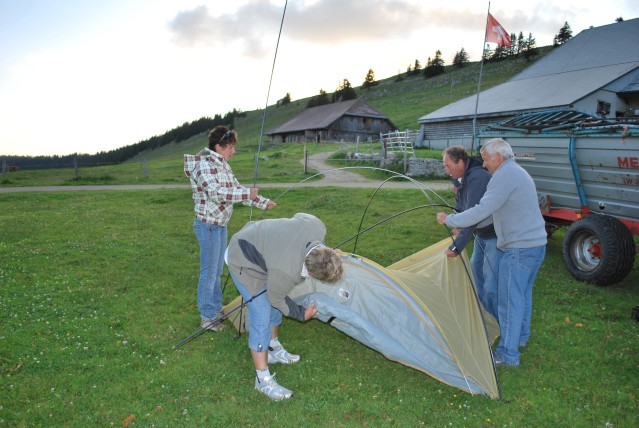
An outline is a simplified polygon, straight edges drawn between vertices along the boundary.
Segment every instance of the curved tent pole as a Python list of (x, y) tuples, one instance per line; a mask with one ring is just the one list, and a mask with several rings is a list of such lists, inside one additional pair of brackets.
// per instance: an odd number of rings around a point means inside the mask
[(325, 175), (332, 172), (344, 170), (371, 170), (384, 172), (393, 174), (393, 176), (385, 180), (380, 186), (380, 187), (393, 178), (402, 178), (414, 184), (416, 189), (420, 190), (428, 200), (432, 201), (434, 199), (429, 196), (427, 192), (430, 192), (438, 198), (445, 206), (450, 207), (443, 198), (431, 189), (425, 186), (420, 182), (408, 176), (386, 169), (375, 167), (365, 167), (361, 166), (359, 167), (343, 167), (335, 168), (319, 172), (303, 179), (291, 185), (279, 195), (272, 200), (276, 202), (278, 201), (289, 192), (304, 183), (317, 177)]
[(381, 220), (374, 224), (368, 227), (343, 241), (334, 247), (332, 248), (336, 249), (344, 244), (373, 229), (383, 224), (388, 221), (407, 213), (414, 211), (418, 209), (427, 208), (447, 206), (449, 205), (435, 204), (428, 204), (414, 207), (400, 212)]

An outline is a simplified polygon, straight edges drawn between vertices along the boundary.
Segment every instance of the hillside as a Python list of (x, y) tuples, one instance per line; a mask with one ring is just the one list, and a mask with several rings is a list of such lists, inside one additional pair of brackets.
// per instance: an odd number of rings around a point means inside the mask
[[(418, 129), (418, 118), (452, 102), (476, 94), (480, 66), (480, 62), (472, 62), (461, 68), (446, 65), (444, 74), (428, 79), (421, 75), (406, 77), (401, 81), (397, 81), (397, 75), (378, 81), (378, 85), (365, 90), (360, 86), (355, 87), (358, 97), (388, 116), (399, 129)], [(484, 90), (501, 83), (528, 67), (531, 63), (522, 58), (484, 63), (481, 89)], [(239, 151), (253, 150), (257, 148), (264, 115), (264, 109), (246, 111), (246, 117), (237, 119), (233, 125), (237, 131), (240, 139)], [(132, 160), (147, 159), (160, 159), (197, 151), (206, 145), (206, 140), (203, 134), (177, 144), (172, 144), (137, 156)], [(267, 108), (264, 129), (268, 130), (290, 119), (304, 110), (310, 98), (294, 100), (289, 104), (281, 106), (272, 105)], [(551, 46), (539, 48), (541, 54), (533, 60), (538, 60), (551, 51)], [(350, 81), (354, 86), (357, 81)]]
[[(72, 155), (68, 156), (67, 163), (54, 166), (37, 173), (31, 168), (20, 166), (19, 171), (3, 176), (1, 184), (5, 186), (21, 186), (73, 184), (185, 183), (182, 167), (184, 153), (197, 153), (207, 145), (206, 131), (182, 141), (156, 146), (137, 155), (120, 164), (92, 159), (90, 155), (77, 160), (77, 169)], [(446, 65), (444, 74), (426, 80), (421, 74), (400, 79), (395, 76), (379, 80), (377, 85), (369, 89), (364, 89), (360, 86), (355, 87), (358, 97), (383, 113), (401, 130), (418, 128), (418, 118), (459, 99), (475, 95), (480, 64), (476, 61), (461, 68)], [(252, 181), (256, 174), (256, 161), (263, 121), (265, 130), (276, 127), (303, 111), (311, 97), (297, 100), (282, 106), (272, 105), (267, 108), (265, 117), (263, 109), (249, 111), (235, 117), (233, 125), (240, 137), (236, 155), (233, 159), (233, 170), (240, 181)], [(268, 157), (268, 162), (259, 161), (259, 175), (262, 180), (286, 183), (295, 182), (308, 176), (299, 165), (304, 156), (304, 147), (300, 144), (279, 145), (273, 148), (264, 140), (260, 149), (261, 157)], [(508, 80), (531, 64), (522, 58), (484, 64), (481, 89), (484, 90)], [(552, 47), (541, 48), (537, 61), (550, 51)], [(321, 148), (309, 146), (309, 150), (331, 150), (323, 143)], [(10, 159), (7, 165), (19, 165)], [(26, 159), (38, 162), (38, 158)]]

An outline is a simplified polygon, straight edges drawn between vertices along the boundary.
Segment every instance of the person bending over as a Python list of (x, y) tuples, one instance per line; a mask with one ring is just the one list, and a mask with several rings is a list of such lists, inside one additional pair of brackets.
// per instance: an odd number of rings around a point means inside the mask
[(341, 279), (343, 272), (341, 260), (335, 251), (323, 244), (326, 233), (325, 225), (317, 218), (309, 214), (298, 213), (289, 219), (271, 219), (249, 222), (231, 238), (227, 252), (227, 262), (231, 276), (239, 292), (247, 303), (249, 318), (249, 335), (248, 342), (256, 372), (255, 388), (273, 400), (289, 399), (293, 392), (278, 384), (268, 368), (271, 363), (293, 364), (300, 360), (300, 356), (287, 352), (279, 340), (279, 329), (283, 315), (302, 321), (310, 319), (317, 313), (314, 304), (304, 307), (294, 302), (287, 294), (307, 277), (334, 284)]

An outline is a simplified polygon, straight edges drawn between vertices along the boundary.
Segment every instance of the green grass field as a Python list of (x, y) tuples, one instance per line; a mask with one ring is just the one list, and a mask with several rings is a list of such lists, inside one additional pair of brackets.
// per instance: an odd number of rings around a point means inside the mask
[[(553, 235), (534, 289), (533, 333), (519, 369), (497, 369), (503, 400), (473, 396), (439, 382), (422, 373), (393, 362), (316, 319), (303, 324), (286, 318), (280, 336), (288, 349), (303, 356), (298, 365), (273, 367), (280, 382), (296, 393), (287, 402), (272, 402), (252, 389), (254, 376), (245, 334), (236, 339), (234, 331), (206, 333), (174, 351), (172, 346), (198, 329), (199, 318), (195, 299), (199, 250), (192, 228), (192, 203), (189, 189), (0, 194), (0, 426), (320, 426), (514, 426), (619, 427), (636, 426), (639, 421), (639, 370), (639, 324), (630, 318), (631, 309), (639, 303), (639, 269), (635, 268), (621, 284), (600, 288), (575, 281), (563, 266), (561, 252), (562, 229)], [(332, 246), (354, 236), (373, 189), (296, 189), (280, 199), (277, 209), (265, 213), (238, 206), (228, 230), (232, 234), (249, 219), (285, 217), (302, 210), (316, 215), (328, 225), (327, 243)], [(436, 208), (423, 208), (383, 224), (344, 246), (385, 266), (447, 236), (446, 228), (435, 223)], [(383, 190), (372, 201), (363, 222), (364, 227), (402, 210), (429, 203), (421, 192), (410, 190)], [(226, 302), (238, 294), (230, 281), (225, 288)], [(278, 197), (284, 189), (264, 189), (264, 195)], [(441, 193), (450, 202), (453, 193)]]

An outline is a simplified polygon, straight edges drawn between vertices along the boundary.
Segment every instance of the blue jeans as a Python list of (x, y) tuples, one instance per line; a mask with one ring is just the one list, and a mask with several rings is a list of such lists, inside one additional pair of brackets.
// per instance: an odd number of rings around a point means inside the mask
[(497, 237), (485, 239), (476, 235), (474, 243), (474, 249), (470, 261), (472, 271), (475, 278), (476, 286), (478, 295), (485, 309), (497, 319), (498, 315), (497, 310), (497, 301), (498, 279), (499, 264), (503, 253), (497, 249)]
[(536, 247), (505, 249), (499, 267), (498, 294), (498, 316), (501, 332), (501, 338), (496, 350), (497, 356), (509, 363), (519, 364), (519, 344), (525, 345), (530, 335), (530, 328), (532, 312), (532, 291), (535, 278), (545, 256), (546, 245)]
[(267, 293), (258, 294), (266, 289), (266, 285), (255, 294), (256, 297), (251, 301), (253, 297), (244, 284), (231, 272), (231, 276), (238, 291), (242, 296), (247, 305), (249, 316), (249, 336), (248, 343), (251, 350), (259, 352), (265, 352), (268, 348), (271, 339), (272, 327), (281, 325), (282, 321), (282, 312), (271, 306)]
[(197, 300), (199, 310), (202, 320), (215, 319), (217, 312), (222, 311), (222, 299), (221, 278), (224, 266), (224, 254), (227, 243), (227, 227), (204, 223), (196, 218), (193, 224), (194, 231), (200, 247), (200, 272), (197, 293)]

